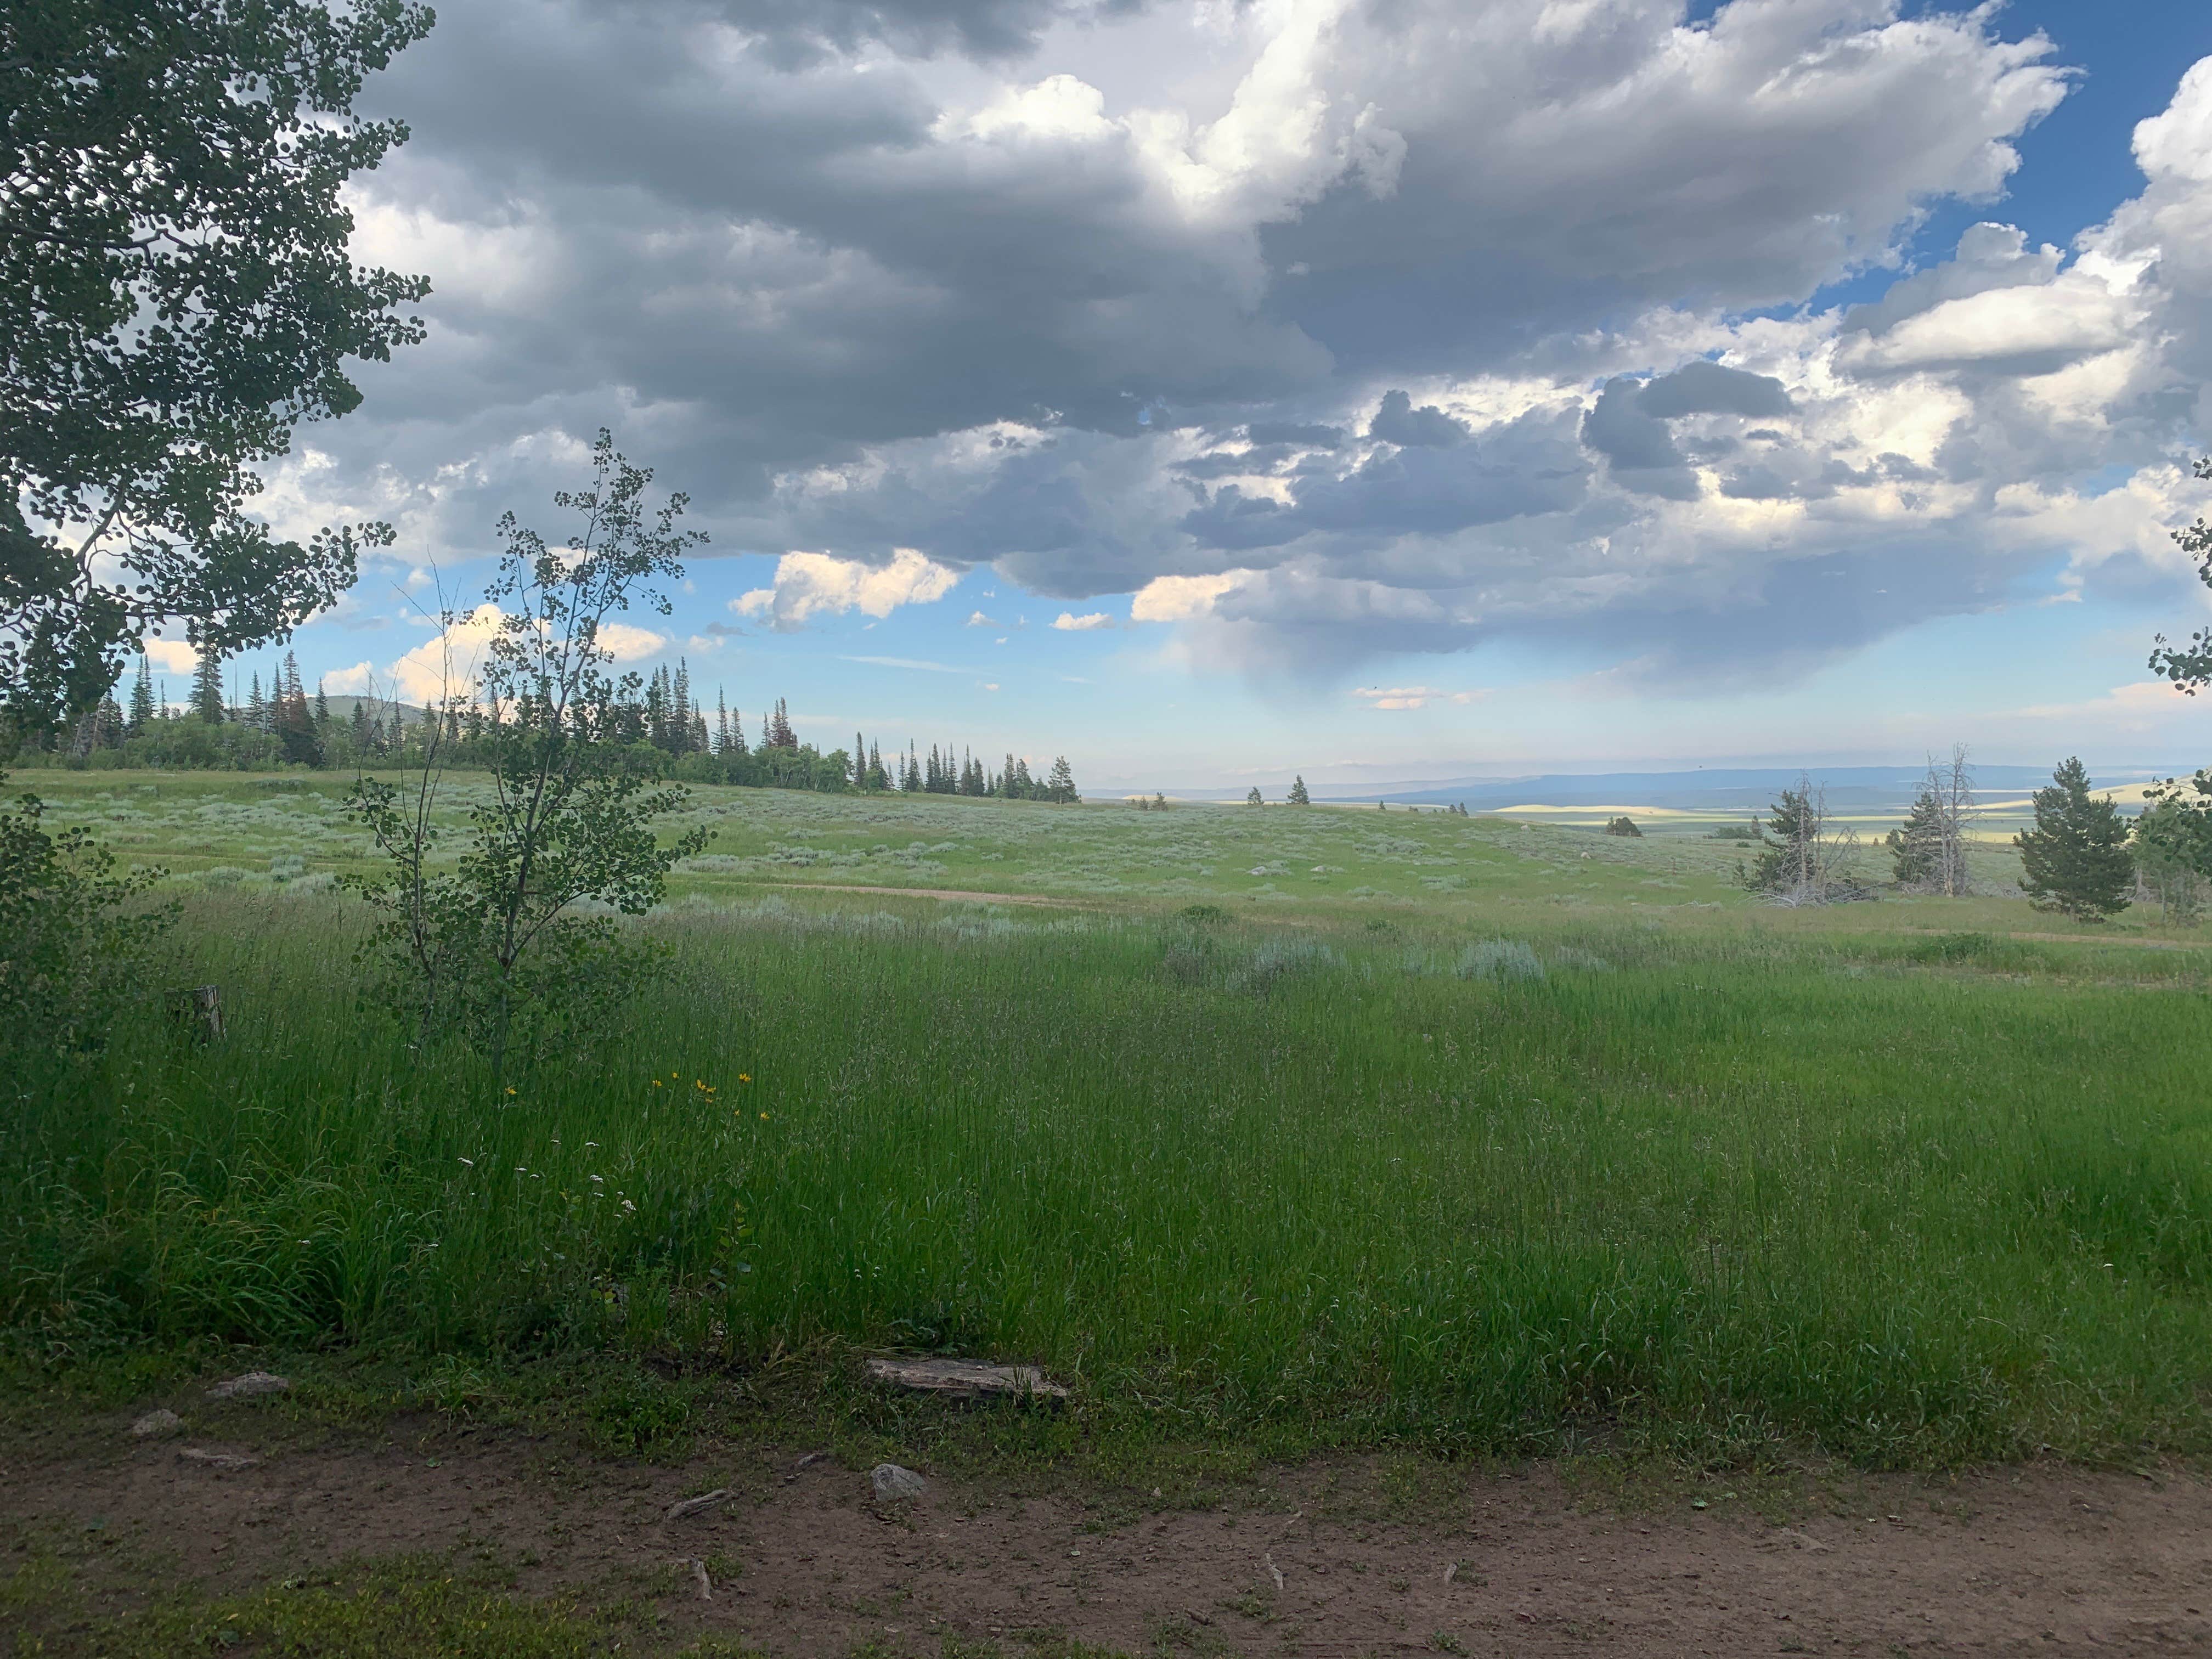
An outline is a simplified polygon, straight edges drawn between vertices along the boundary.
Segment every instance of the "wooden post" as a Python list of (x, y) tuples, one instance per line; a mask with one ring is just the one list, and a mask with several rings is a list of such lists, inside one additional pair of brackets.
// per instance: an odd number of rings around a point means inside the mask
[(224, 1032), (220, 987), (210, 984), (171, 993), (169, 999), (173, 1013), (179, 1024), (186, 1027), (204, 1043), (221, 1041)]

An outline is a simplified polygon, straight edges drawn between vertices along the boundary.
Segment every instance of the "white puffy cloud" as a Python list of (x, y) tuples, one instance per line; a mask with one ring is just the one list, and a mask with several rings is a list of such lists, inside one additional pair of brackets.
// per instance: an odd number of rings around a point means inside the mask
[(900, 548), (888, 563), (878, 565), (824, 553), (792, 552), (781, 556), (770, 587), (750, 591), (730, 604), (739, 615), (763, 617), (779, 631), (796, 630), (813, 617), (839, 615), (854, 610), (880, 619), (901, 605), (933, 602), (949, 592), (959, 579), (959, 571), (935, 562), (913, 548)]
[(498, 605), (485, 602), (438, 629), (436, 634), (389, 665), (381, 679), (401, 701), (426, 705), (469, 693), (475, 685), (488, 646), (498, 635), (505, 617)]
[(1207, 575), (1169, 575), (1155, 577), (1135, 592), (1130, 613), (1133, 621), (1152, 623), (1186, 621), (1209, 614), (1218, 599), (1255, 577), (1255, 572), (1240, 569)]
[(350, 666), (327, 672), (319, 678), (321, 688), (331, 694), (367, 696), (376, 689), (376, 678), (372, 663), (366, 659)]
[(1051, 626), (1059, 631), (1090, 631), (1114, 627), (1115, 618), (1107, 612), (1094, 612), (1079, 616), (1064, 611), (1055, 618)]
[(660, 653), (670, 642), (667, 636), (651, 629), (617, 622), (600, 624), (595, 636), (597, 644), (617, 663), (642, 660)]
[(197, 669), (199, 659), (198, 652), (185, 641), (149, 637), (143, 641), (143, 650), (155, 667), (171, 673), (191, 673)]

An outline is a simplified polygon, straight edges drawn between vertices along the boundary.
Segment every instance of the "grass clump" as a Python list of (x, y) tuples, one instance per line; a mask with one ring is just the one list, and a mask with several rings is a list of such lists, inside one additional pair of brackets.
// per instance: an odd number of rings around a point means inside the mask
[[(355, 1565), (313, 1583), (297, 1578), (238, 1595), (181, 1596), (137, 1612), (76, 1621), (27, 1650), (64, 1659), (173, 1659), (176, 1655), (228, 1653), (313, 1656), (315, 1659), (580, 1659), (638, 1646), (656, 1633), (661, 1617), (641, 1602), (594, 1607), (570, 1595), (538, 1602), (514, 1596), (430, 1559), (400, 1559)], [(684, 1659), (764, 1659), (756, 1649), (710, 1639), (676, 1646), (653, 1642), (652, 1648)]]
[(1486, 939), (1467, 947), (1461, 954), (1454, 969), (1458, 977), (1469, 980), (1515, 981), (1540, 981), (1546, 975), (1543, 964), (1532, 946), (1523, 940)]

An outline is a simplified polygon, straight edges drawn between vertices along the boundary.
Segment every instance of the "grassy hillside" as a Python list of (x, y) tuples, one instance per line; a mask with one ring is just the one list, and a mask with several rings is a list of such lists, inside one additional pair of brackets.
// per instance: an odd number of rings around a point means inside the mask
[[(1743, 845), (1662, 830), (1642, 840), (1602, 836), (1600, 827), (1394, 809), (1184, 805), (1150, 812), (1118, 802), (1075, 807), (937, 796), (843, 796), (698, 786), (687, 811), (664, 826), (671, 836), (696, 823), (715, 834), (708, 852), (681, 866), (675, 893), (730, 896), (774, 884), (937, 889), (1140, 904), (1212, 902), (1283, 917), (1413, 905), (1437, 915), (1484, 914), (1500, 903), (1601, 911), (1749, 904), (1737, 876)], [(219, 883), (367, 869), (368, 842), (339, 809), (347, 780), (306, 774), (261, 777), (202, 772), (158, 775), (47, 772), (28, 780), (50, 804), (54, 823), (88, 825), (127, 859)], [(1993, 892), (2010, 890), (2019, 866), (2008, 845), (1988, 840), (1975, 855), (1977, 879)], [(444, 823), (456, 828), (483, 786), (464, 773), (447, 789)], [(1860, 862), (1869, 878), (1887, 878), (1887, 860), (1870, 839)], [(1925, 926), (1942, 908), (1908, 901), (1909, 922)], [(2018, 925), (2039, 925), (2021, 905)]]
[[(1327, 1443), (1535, 1451), (1606, 1439), (1723, 1459), (1814, 1445), (1871, 1462), (1936, 1464), (2033, 1451), (2212, 1450), (2212, 1152), (2206, 956), (2122, 930), (2079, 942), (2013, 898), (1770, 910), (1730, 886), (1734, 849), (1391, 811), (1080, 808), (702, 792), (695, 810), (722, 835), (649, 927), (674, 948), (674, 977), (645, 991), (626, 1036), (495, 1091), (466, 1055), (420, 1052), (341, 993), (362, 919), (323, 878), (361, 854), (319, 783), (193, 778), (55, 795), (179, 872), (185, 916), (158, 982), (223, 984), (234, 1028), (218, 1048), (179, 1047), (149, 1010), (97, 1069), (21, 1097), (0, 1164), (5, 1319), (26, 1353), (189, 1352), (213, 1341), (395, 1355), (424, 1398), (520, 1355), (588, 1350), (838, 1393), (854, 1351), (907, 1347), (1041, 1361), (1077, 1389), (1068, 1430), (1087, 1438), (1167, 1435), (1289, 1450)], [(828, 884), (1036, 894), (1048, 907), (811, 890)]]

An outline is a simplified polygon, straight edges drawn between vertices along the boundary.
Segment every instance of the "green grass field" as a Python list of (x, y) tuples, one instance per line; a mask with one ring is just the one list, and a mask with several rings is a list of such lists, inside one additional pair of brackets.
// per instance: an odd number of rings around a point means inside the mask
[[(1812, 1452), (1923, 1468), (2054, 1449), (2088, 1459), (2212, 1449), (2212, 1124), (2207, 954), (2136, 919), (2084, 930), (1998, 897), (1773, 910), (1734, 885), (1735, 847), (1395, 811), (1036, 805), (701, 790), (692, 815), (719, 832), (647, 926), (674, 945), (675, 969), (608, 1052), (543, 1068), (501, 1093), (464, 1057), (415, 1054), (350, 993), (362, 915), (328, 882), (364, 854), (322, 780), (42, 774), (56, 820), (93, 824), (129, 857), (168, 866), (185, 915), (153, 984), (222, 983), (233, 1024), (220, 1046), (182, 1045), (150, 1009), (91, 1074), (21, 1100), (0, 1162), (0, 1281), (18, 1351), (43, 1359), (202, 1353), (216, 1342), (376, 1356), (432, 1405), (522, 1355), (600, 1353), (748, 1380), (792, 1364), (834, 1395), (853, 1352), (896, 1347), (1040, 1361), (1077, 1393), (1059, 1434), (1302, 1449), (1387, 1444), (1510, 1454), (1612, 1444), (1709, 1460)], [(1057, 902), (950, 902), (807, 887), (954, 890)], [(684, 1395), (640, 1411), (637, 1443), (681, 1430)]]

